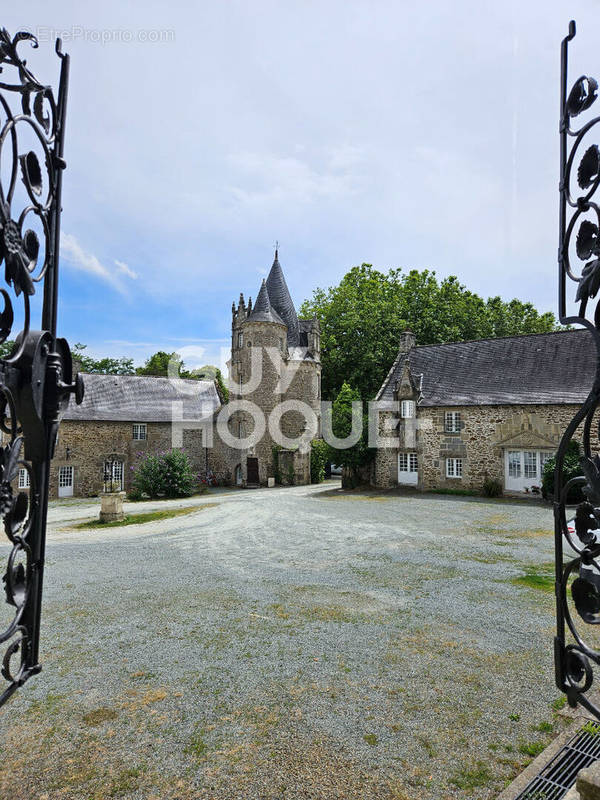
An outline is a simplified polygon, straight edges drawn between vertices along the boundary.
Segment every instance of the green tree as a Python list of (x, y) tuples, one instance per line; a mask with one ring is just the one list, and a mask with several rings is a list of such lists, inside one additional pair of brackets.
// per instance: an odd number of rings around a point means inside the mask
[(165, 377), (169, 377), (169, 364), (171, 361), (171, 374), (175, 373), (181, 378), (189, 377), (190, 373), (185, 369), (183, 361), (180, 355), (176, 352), (168, 353), (164, 351), (158, 351), (148, 358), (143, 366), (136, 369), (136, 374), (143, 375)]
[[(343, 485), (348, 488), (352, 488), (357, 484), (359, 468), (369, 463), (375, 455), (375, 450), (368, 447), (368, 422), (367, 415), (362, 413), (361, 434), (359, 440), (351, 446), (346, 448), (339, 448), (330, 447), (330, 460), (337, 465), (347, 468), (349, 475), (343, 480)], [(353, 388), (345, 381), (332, 405), (332, 414), (331, 425), (333, 434), (340, 439), (347, 439), (353, 431), (353, 418), (354, 414), (353, 403), (360, 402), (364, 413), (364, 408), (358, 391)]]
[(325, 469), (326, 465), (330, 460), (330, 448), (323, 439), (316, 439), (311, 442), (310, 463), (310, 469), (311, 483), (319, 483), (323, 481), (325, 477)]
[(540, 314), (531, 304), (515, 300), (506, 302), (497, 297), (485, 300), (465, 288), (454, 275), (439, 281), (435, 272), (429, 270), (404, 272), (396, 268), (384, 273), (367, 264), (351, 268), (336, 287), (315, 290), (311, 299), (305, 301), (300, 310), (303, 317), (317, 317), (321, 326), (322, 390), (324, 399), (334, 399), (345, 381), (356, 387), (362, 399), (369, 399), (375, 396), (397, 354), (399, 336), (405, 329), (413, 330), (419, 345), (511, 335), (545, 332), (557, 329), (556, 321), (552, 313)]
[(15, 343), (14, 340), (6, 340), (0, 344), (0, 358), (4, 358), (8, 357), (11, 353)]
[(135, 374), (135, 370), (132, 358), (111, 358), (109, 357), (97, 360), (85, 355), (86, 345), (77, 342), (73, 347), (73, 357), (80, 365), (81, 372), (90, 373), (124, 375), (131, 375)]
[(215, 378), (218, 388), (224, 403), (227, 403), (229, 400), (229, 390), (225, 383), (220, 369), (217, 368)]

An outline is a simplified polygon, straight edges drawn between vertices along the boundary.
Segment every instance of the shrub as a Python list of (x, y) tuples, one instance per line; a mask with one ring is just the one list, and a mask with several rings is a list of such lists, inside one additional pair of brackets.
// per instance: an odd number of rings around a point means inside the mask
[(288, 468), (287, 475), (287, 480), (289, 485), (294, 485), (295, 481), (295, 473), (294, 468), (292, 464), (290, 464)]
[[(583, 471), (580, 465), (579, 459), (580, 453), (580, 447), (578, 441), (572, 440), (568, 444), (563, 462), (563, 485), (570, 479), (583, 475)], [(545, 462), (543, 473), (542, 484), (542, 494), (545, 499), (553, 499), (554, 495), (554, 475), (556, 460), (555, 455)], [(569, 503), (577, 503), (581, 502), (585, 499), (583, 494), (581, 485), (576, 485), (569, 490), (566, 500)]]
[(162, 496), (170, 498), (188, 496), (194, 493), (197, 487), (197, 482), (186, 453), (180, 450), (172, 450), (158, 455), (150, 454), (145, 456), (134, 470), (131, 493), (136, 493), (139, 497), (146, 495), (151, 498)]
[(499, 480), (488, 477), (486, 477), (483, 483), (482, 494), (486, 497), (493, 498), (502, 496), (503, 492), (503, 488), (502, 484)]
[(325, 477), (325, 471), (326, 465), (329, 461), (330, 449), (326, 442), (321, 439), (316, 439), (311, 442), (310, 465), (310, 475), (311, 483), (319, 483), (323, 481)]

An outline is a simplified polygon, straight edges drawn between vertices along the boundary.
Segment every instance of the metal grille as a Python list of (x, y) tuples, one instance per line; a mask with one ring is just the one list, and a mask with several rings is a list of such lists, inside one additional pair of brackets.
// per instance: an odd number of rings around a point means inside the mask
[(578, 772), (600, 758), (600, 723), (588, 722), (552, 759), (518, 796), (515, 800), (558, 800), (563, 797), (575, 782)]

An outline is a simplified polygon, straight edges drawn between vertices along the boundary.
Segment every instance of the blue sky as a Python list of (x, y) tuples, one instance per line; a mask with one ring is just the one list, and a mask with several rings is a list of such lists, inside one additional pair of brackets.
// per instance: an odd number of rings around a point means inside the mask
[(0, 21), (11, 33), (24, 28), (40, 34), (40, 49), (27, 54), (32, 71), (57, 84), (58, 68), (53, 52), (54, 35), (61, 32), (72, 61), (67, 133), (59, 330), (72, 341), (85, 342), (94, 355), (133, 356), (138, 364), (156, 349), (184, 349), (189, 364), (213, 361), (229, 337), (231, 301), (241, 292), (255, 296), (272, 260), (275, 239), (292, 295), (298, 306), (316, 287), (336, 284), (350, 266), (367, 261), (379, 267), (434, 268), (440, 276), (455, 274), (474, 292), (531, 300), (542, 310), (556, 310), (559, 43), (572, 16), (578, 22), (578, 35), (573, 44), (572, 77), (600, 70), (597, 42), (600, 25), (600, 4), (590, 1), (509, 3), (324, 0), (295, 2), (104, 2), (99, 7), (60, 0), (9, 5)]

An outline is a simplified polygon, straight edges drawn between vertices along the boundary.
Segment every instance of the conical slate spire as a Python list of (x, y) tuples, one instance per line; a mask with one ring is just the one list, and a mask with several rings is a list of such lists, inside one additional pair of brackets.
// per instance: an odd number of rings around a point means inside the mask
[(251, 313), (248, 319), (252, 321), (257, 321), (276, 322), (281, 324), (285, 324), (281, 317), (271, 305), (270, 298), (266, 282), (263, 278), (262, 284)]
[(269, 299), (272, 306), (287, 326), (288, 331), (287, 335), (288, 345), (292, 346), (296, 346), (300, 343), (298, 318), (285, 279), (283, 272), (278, 259), (278, 252), (276, 249), (275, 258), (272, 267), (266, 282), (266, 287)]

